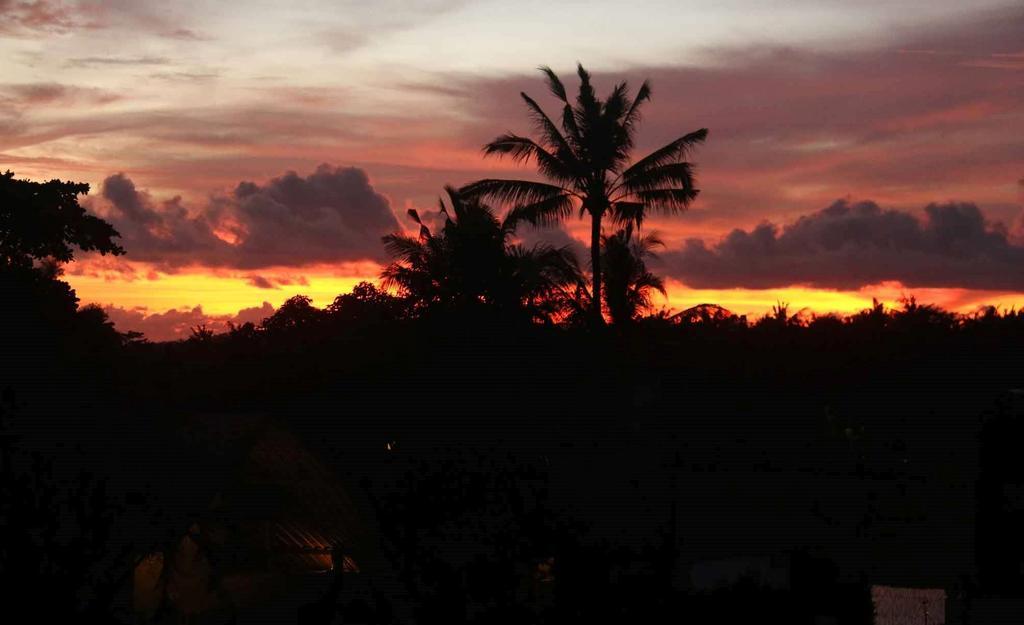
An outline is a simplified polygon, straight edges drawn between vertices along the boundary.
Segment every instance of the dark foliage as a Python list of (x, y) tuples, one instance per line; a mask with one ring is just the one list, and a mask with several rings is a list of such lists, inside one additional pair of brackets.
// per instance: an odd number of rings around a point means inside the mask
[(524, 319), (551, 322), (564, 316), (572, 310), (574, 295), (580, 291), (583, 279), (576, 260), (570, 249), (541, 244), (529, 248), (511, 243), (518, 222), (512, 214), (500, 220), (490, 208), (476, 199), (467, 199), (451, 188), (447, 188), (450, 208), (441, 200), (440, 211), (445, 221), (440, 233), (436, 235), (423, 223), (415, 210), (410, 209), (409, 215), (421, 228), (417, 237), (395, 234), (384, 237), (385, 248), (395, 260), (382, 272), (383, 286), (397, 290), (405, 297), (409, 315), (446, 315), (454, 312), (475, 310), (506, 316), (518, 316)]
[(645, 236), (634, 236), (632, 223), (613, 234), (603, 236), (601, 245), (602, 261), (604, 266), (606, 287), (604, 291), (605, 309), (614, 324), (630, 323), (653, 309), (653, 291), (667, 296), (663, 280), (649, 271), (645, 259), (654, 256), (654, 248), (664, 246), (657, 234), (651, 233)]
[(119, 235), (108, 223), (87, 213), (78, 203), (77, 196), (88, 192), (88, 184), (54, 181), (43, 183), (15, 179), (12, 172), (0, 175), (0, 303), (0, 342), (7, 353), (0, 366), (0, 374), (18, 375), (22, 378), (40, 373), (40, 368), (70, 361), (82, 362), (115, 348), (126, 338), (116, 332), (101, 309), (94, 307), (79, 308), (75, 293), (66, 282), (60, 281), (61, 265), (74, 259), (74, 249), (117, 255), (125, 252), (113, 240)]
[(13, 173), (9, 171), (0, 176), (0, 266), (30, 266), (33, 260), (51, 258), (58, 262), (70, 262), (74, 256), (74, 247), (84, 251), (97, 251), (104, 254), (123, 254), (124, 250), (113, 241), (119, 235), (110, 224), (97, 217), (88, 214), (78, 203), (77, 196), (88, 193), (89, 185), (53, 180), (43, 183), (15, 179)]

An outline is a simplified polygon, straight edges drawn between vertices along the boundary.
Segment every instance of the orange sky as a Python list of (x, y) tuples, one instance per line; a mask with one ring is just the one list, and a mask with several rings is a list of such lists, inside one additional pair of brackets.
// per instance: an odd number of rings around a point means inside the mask
[[(694, 154), (702, 195), (687, 215), (648, 221), (668, 243), (655, 270), (668, 278), (670, 309), (712, 301), (739, 313), (760, 314), (779, 301), (818, 311), (848, 312), (905, 295), (966, 312), (985, 302), (1008, 307), (1024, 304), (1024, 9), (1009, 0), (908, 0), (902, 5), (794, 0), (769, 11), (753, 0), (642, 3), (636, 8), (596, 0), (583, 16), (568, 5), (537, 5), (545, 17), (495, 1), (386, 1), (380, 6), (313, 0), (290, 7), (254, 0), (242, 12), (202, 0), (71, 2), (12, 3), (0, 28), (0, 53), (7, 62), (0, 83), (0, 167), (30, 179), (71, 178), (93, 185), (85, 204), (120, 229), (129, 255), (118, 259), (85, 258), (66, 273), (83, 302), (105, 305), (121, 329), (142, 329), (161, 339), (179, 337), (189, 323), (259, 316), (296, 293), (308, 294), (321, 306), (362, 279), (374, 280), (384, 259), (379, 236), (407, 226), (406, 208), (431, 211), (443, 184), (461, 184), (483, 176), (531, 175), (528, 169), (482, 158), (478, 147), (499, 133), (531, 131), (517, 92), (527, 90), (545, 106), (553, 105), (533, 67), (548, 63), (568, 79), (577, 58), (588, 64), (602, 93), (617, 80), (651, 80), (655, 91), (640, 128), (638, 153), (699, 127), (711, 128), (709, 141)], [(586, 225), (572, 221), (562, 230), (529, 233), (526, 238), (564, 243), (585, 238)], [(612, 36), (630, 46), (595, 45)]]

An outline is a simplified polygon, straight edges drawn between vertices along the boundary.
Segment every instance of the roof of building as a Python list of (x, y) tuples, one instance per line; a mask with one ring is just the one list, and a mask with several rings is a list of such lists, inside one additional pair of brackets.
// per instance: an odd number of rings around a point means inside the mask
[(248, 415), (215, 414), (190, 417), (185, 426), (186, 435), (208, 453), (219, 457), (220, 461), (207, 464), (216, 475), (204, 475), (213, 489), (209, 507), (219, 516), (241, 524), (264, 523), (265, 541), (276, 567), (291, 572), (319, 572), (329, 570), (332, 566), (330, 553), (333, 546), (341, 544), (351, 556), (346, 559), (346, 570), (359, 571), (359, 562), (377, 558), (368, 512), (352, 495), (342, 479), (328, 470), (321, 460), (283, 427), (266, 418)]

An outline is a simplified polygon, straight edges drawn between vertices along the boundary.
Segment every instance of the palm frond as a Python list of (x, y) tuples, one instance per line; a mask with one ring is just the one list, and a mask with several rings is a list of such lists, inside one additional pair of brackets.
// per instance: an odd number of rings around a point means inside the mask
[(701, 143), (706, 139), (708, 132), (705, 127), (676, 139), (633, 164), (622, 173), (622, 179), (629, 177), (637, 176), (641, 173), (684, 157), (691, 148)]
[(667, 163), (636, 172), (631, 173), (627, 170), (623, 175), (615, 189), (621, 191), (627, 195), (639, 192), (664, 188), (673, 188), (692, 189), (695, 184), (693, 164), (684, 161)]
[(581, 63), (577, 65), (577, 72), (581, 82), (579, 88), (575, 110), (576, 123), (580, 127), (582, 136), (587, 134), (585, 130), (594, 126), (600, 116), (601, 108), (600, 103), (595, 94), (594, 89), (590, 81), (591, 76), (584, 68)]
[(644, 102), (650, 100), (652, 93), (649, 81), (645, 80), (638, 91), (629, 109), (623, 119), (623, 125), (627, 127), (633, 127), (640, 117), (640, 109)]
[(655, 290), (667, 297), (667, 290), (663, 279), (648, 271), (636, 276), (632, 286), (633, 290), (640, 292), (647, 290)]
[(505, 224), (512, 228), (524, 221), (528, 222), (534, 225), (547, 226), (553, 225), (562, 221), (569, 217), (572, 213), (574, 205), (574, 197), (566, 192), (539, 200), (514, 206), (509, 212), (505, 219)]
[(633, 147), (635, 131), (633, 127), (623, 123), (623, 118), (629, 109), (630, 103), (627, 83), (623, 82), (616, 85), (603, 104), (601, 128), (606, 151), (605, 160), (610, 165), (609, 169), (619, 169), (619, 164), (627, 162), (629, 154)]
[(628, 201), (618, 201), (611, 204), (610, 215), (614, 222), (620, 225), (633, 224), (641, 227), (645, 214), (645, 206), (642, 202)]
[(459, 203), (460, 199), (459, 193), (457, 188), (450, 184), (445, 184), (443, 188), (445, 192), (448, 197), (450, 202), (453, 206)]
[(626, 114), (629, 105), (628, 94), (628, 85), (625, 81), (614, 86), (612, 91), (606, 99), (603, 106), (603, 117), (607, 123), (616, 123)]
[[(429, 229), (421, 220), (416, 209), (411, 208), (407, 210), (407, 214), (413, 222), (420, 226), (419, 233), (420, 240), (425, 240), (431, 238), (431, 233)], [(442, 213), (443, 211), (443, 203), (442, 205)]]
[(653, 308), (652, 291), (658, 291), (663, 297), (667, 297), (667, 291), (662, 279), (648, 272), (644, 271), (634, 277), (625, 295), (627, 309), (631, 318), (635, 318), (639, 315), (649, 311)]
[(665, 243), (658, 231), (648, 233), (636, 242), (642, 256), (656, 257), (656, 255), (653, 251), (654, 248), (661, 248), (665, 247)]
[(682, 212), (686, 210), (699, 193), (698, 189), (686, 189), (671, 188), (667, 189), (656, 189), (637, 192), (635, 195), (638, 200), (653, 209), (672, 214)]
[(545, 74), (548, 87), (552, 94), (560, 100), (568, 104), (567, 94), (564, 86), (557, 74), (548, 66), (540, 66), (538, 69)]
[(448, 194), (450, 203), (455, 217), (454, 222), (450, 217), (446, 222), (446, 228), (451, 226), (453, 223), (462, 224), (466, 219), (467, 208), (466, 203), (460, 193), (453, 187), (446, 185), (445, 189)]
[(553, 149), (562, 158), (568, 160), (573, 158), (572, 150), (561, 132), (535, 100), (522, 91), (521, 96), (529, 108), (531, 117), (544, 142)]
[(573, 148), (575, 153), (579, 158), (579, 150), (582, 143), (582, 139), (579, 128), (576, 122), (575, 111), (571, 105), (567, 104), (563, 107), (562, 118), (562, 126), (567, 140)]
[(459, 189), (460, 193), (467, 197), (474, 198), (488, 198), (495, 201), (515, 206), (530, 204), (564, 194), (568, 191), (560, 186), (540, 182), (520, 180), (484, 179), (469, 184)]
[(390, 234), (381, 237), (385, 248), (390, 257), (398, 259), (407, 260), (414, 258), (422, 252), (423, 243), (418, 239), (401, 234)]
[(594, 105), (597, 103), (595, 93), (590, 81), (591, 77), (590, 73), (585, 69), (581, 63), (577, 63), (577, 73), (580, 79), (581, 83), (578, 96), (578, 99), (581, 104), (589, 104)]
[(483, 148), (486, 155), (496, 154), (500, 156), (508, 155), (515, 162), (527, 162), (532, 159), (542, 173), (550, 178), (565, 182), (571, 181), (575, 175), (571, 163), (566, 163), (530, 138), (507, 133), (498, 137)]

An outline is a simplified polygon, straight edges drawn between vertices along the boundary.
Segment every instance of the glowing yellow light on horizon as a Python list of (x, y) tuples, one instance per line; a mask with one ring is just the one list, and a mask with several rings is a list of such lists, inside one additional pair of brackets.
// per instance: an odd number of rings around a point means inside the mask
[(981, 291), (953, 288), (908, 288), (896, 282), (865, 286), (855, 291), (839, 291), (798, 286), (770, 289), (691, 289), (676, 281), (667, 280), (669, 294), (667, 306), (677, 312), (700, 304), (717, 304), (739, 315), (747, 315), (753, 318), (763, 315), (780, 303), (788, 305), (790, 314), (803, 310), (816, 314), (835, 313), (843, 315), (855, 313), (868, 308), (877, 300), (888, 308), (898, 307), (902, 297), (915, 297), (920, 304), (933, 304), (954, 312), (969, 313), (984, 305), (990, 305), (1002, 310), (1020, 308), (1024, 303), (1024, 294), (1003, 292)]
[[(291, 284), (274, 283), (277, 288), (262, 288), (252, 285), (245, 274), (221, 275), (194, 271), (171, 274), (159, 274), (156, 279), (141, 278), (132, 280), (112, 279), (108, 276), (85, 274), (64, 276), (76, 292), (82, 304), (112, 305), (127, 308), (145, 308), (149, 313), (164, 312), (171, 309), (191, 309), (198, 305), (202, 306), (203, 312), (212, 315), (233, 315), (242, 309), (260, 306), (264, 302), (269, 302), (276, 308), (290, 297), (300, 294), (310, 296), (315, 306), (324, 307), (331, 303), (337, 295), (349, 292), (361, 281), (377, 282), (377, 265), (370, 263), (365, 266), (350, 268), (346, 275), (331, 272), (326, 267), (311, 270), (267, 271), (252, 272), (273, 281), (280, 276)], [(305, 282), (300, 282), (291, 277), (300, 273)]]
[[(368, 262), (336, 267), (282, 268), (250, 272), (205, 272), (200, 268), (173, 274), (156, 274), (154, 279), (145, 278), (125, 279), (108, 272), (68, 273), (65, 277), (76, 291), (82, 304), (112, 305), (129, 309), (144, 309), (148, 314), (165, 312), (172, 309), (189, 310), (201, 305), (203, 313), (213, 316), (233, 316), (243, 309), (257, 307), (267, 301), (276, 308), (291, 296), (308, 295), (319, 308), (329, 305), (337, 295), (350, 292), (358, 282), (368, 281), (379, 285), (379, 265)], [(803, 310), (816, 314), (832, 313), (849, 314), (869, 308), (875, 298), (888, 307), (898, 307), (900, 298), (906, 295), (915, 296), (920, 303), (934, 304), (955, 312), (971, 312), (983, 305), (993, 305), (1000, 309), (1021, 308), (1024, 303), (1024, 294), (953, 289), (908, 289), (897, 283), (886, 283), (864, 287), (855, 291), (838, 291), (797, 286), (771, 289), (693, 289), (673, 280), (667, 280), (668, 298), (656, 300), (655, 304), (676, 312), (701, 304), (717, 304), (736, 314), (756, 318), (768, 312), (779, 303), (788, 304), (791, 315)], [(249, 281), (254, 274), (269, 279), (277, 288), (260, 288)], [(147, 270), (141, 264), (138, 276), (146, 276)]]

